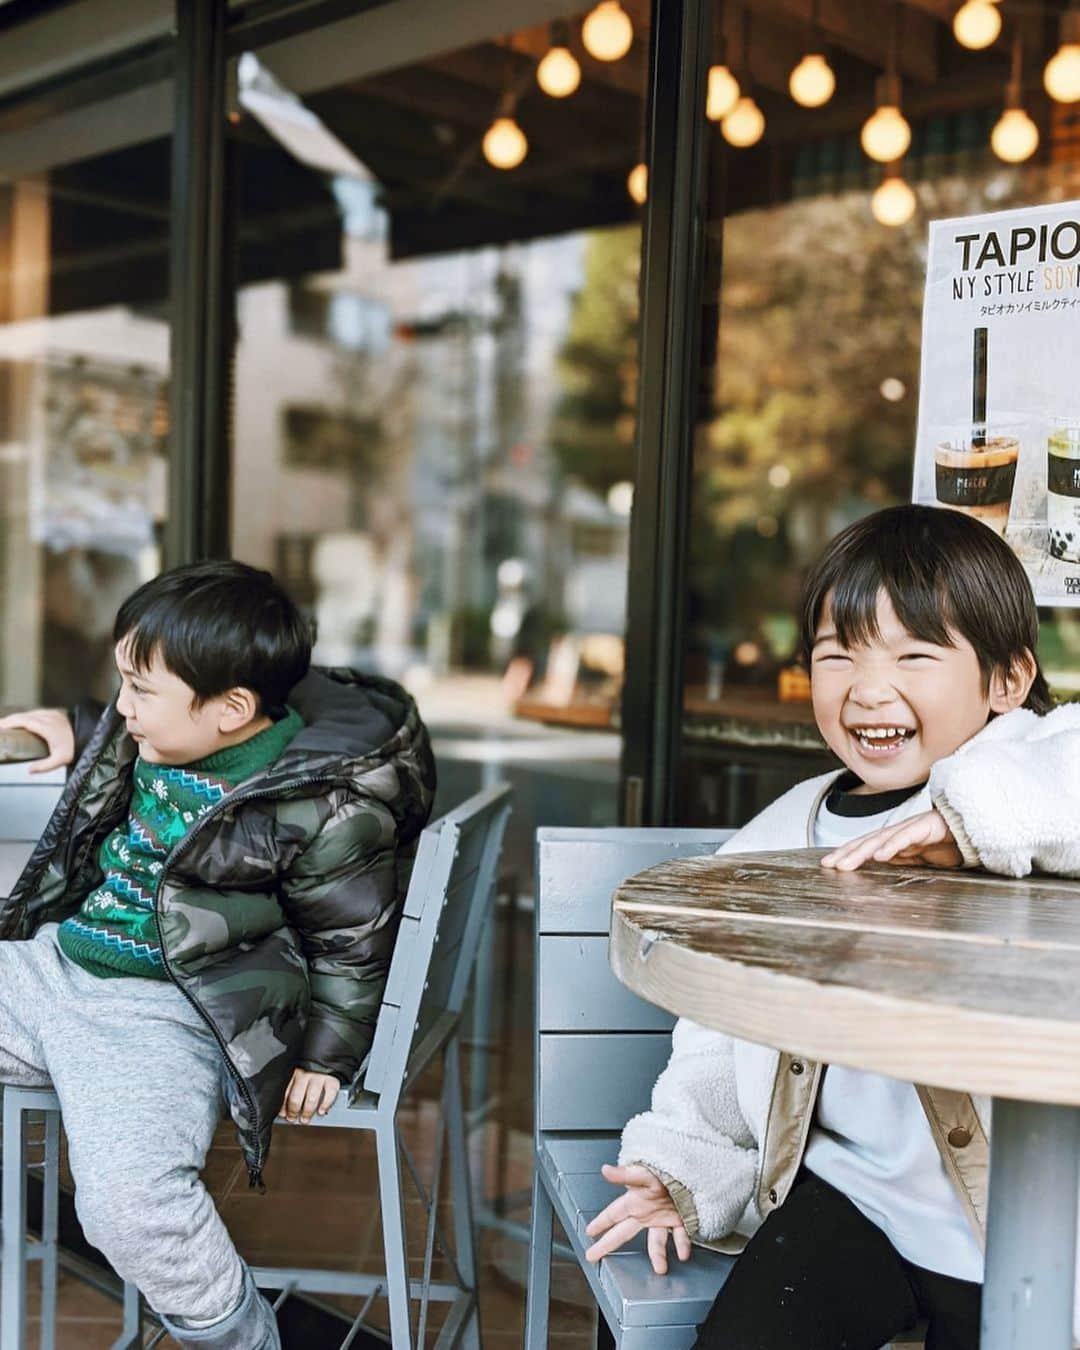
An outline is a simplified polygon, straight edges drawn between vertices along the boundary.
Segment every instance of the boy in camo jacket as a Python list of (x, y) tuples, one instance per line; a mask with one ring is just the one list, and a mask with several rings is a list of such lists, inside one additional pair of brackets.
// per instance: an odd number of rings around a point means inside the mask
[(398, 924), (406, 858), (430, 811), (436, 776), (428, 736), (412, 699), (392, 681), (347, 671), (309, 669), (310, 629), (269, 574), (235, 562), (207, 562), (171, 570), (140, 588), (120, 608), (114, 632), (121, 692), (104, 711), (84, 704), (72, 714), (44, 709), (0, 721), (42, 735), (51, 751), (37, 771), (77, 761), (56, 810), (10, 897), (0, 903), (0, 1084), (54, 1087), (61, 1101), (81, 1226), (124, 1279), (136, 1283), (178, 1344), (204, 1350), (272, 1350), (280, 1344), (274, 1317), (237, 1252), (199, 1176), (223, 1108), (236, 1123), (252, 1186), (261, 1187), (274, 1116), (307, 1123), (358, 1075), (370, 1046)]

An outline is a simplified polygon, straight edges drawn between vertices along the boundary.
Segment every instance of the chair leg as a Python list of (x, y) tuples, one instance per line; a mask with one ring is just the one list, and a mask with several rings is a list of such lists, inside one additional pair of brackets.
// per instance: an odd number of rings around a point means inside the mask
[(409, 1285), (409, 1276), (400, 1157), (395, 1120), (389, 1119), (380, 1122), (376, 1129), (376, 1145), (386, 1274), (390, 1319), (391, 1339), (394, 1350), (413, 1350)]
[(142, 1326), (142, 1298), (137, 1286), (126, 1281), (123, 1288), (123, 1322), (120, 1336), (113, 1343), (111, 1350), (142, 1350), (143, 1343)]
[(451, 1200), (453, 1215), (456, 1260), (464, 1283), (473, 1295), (473, 1306), (460, 1342), (468, 1350), (481, 1350), (479, 1295), (468, 1147), (468, 1137), (464, 1115), (461, 1076), (461, 1058), (458, 1037), (454, 1036), (449, 1040), (444, 1057), (444, 1108), (447, 1114), (448, 1143), (450, 1167)]
[(551, 1275), (553, 1223), (553, 1207), (537, 1165), (533, 1183), (532, 1220), (528, 1271), (524, 1350), (547, 1350)]
[(0, 1350), (23, 1350), (25, 1343), (26, 1295), (26, 1192), (24, 1116), (15, 1091), (9, 1088), (3, 1095), (3, 1154), (2, 1187), (0, 1191), (0, 1344)]
[(55, 1350), (58, 1285), (58, 1229), (59, 1183), (60, 1116), (58, 1111), (45, 1111), (43, 1121), (43, 1144), (42, 1197), (43, 1201), (41, 1243), (42, 1248), (41, 1271), (41, 1322), (39, 1350)]

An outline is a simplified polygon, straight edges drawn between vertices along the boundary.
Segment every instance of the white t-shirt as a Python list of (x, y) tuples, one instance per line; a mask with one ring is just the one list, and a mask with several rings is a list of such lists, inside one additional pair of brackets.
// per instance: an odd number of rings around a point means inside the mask
[[(920, 1267), (960, 1279), (978, 1282), (983, 1280), (983, 1253), (961, 1202), (947, 1175), (914, 1085), (876, 1074), (834, 1065), (826, 1069), (804, 1160), (806, 1168), (845, 1194), (867, 1218), (882, 1230), (900, 1255)], [(881, 827), (898, 802), (892, 794), (880, 794), (882, 809), (873, 814), (843, 815), (823, 803), (815, 823), (815, 840), (819, 847), (834, 847)], [(830, 801), (839, 808), (877, 805), (870, 795)]]

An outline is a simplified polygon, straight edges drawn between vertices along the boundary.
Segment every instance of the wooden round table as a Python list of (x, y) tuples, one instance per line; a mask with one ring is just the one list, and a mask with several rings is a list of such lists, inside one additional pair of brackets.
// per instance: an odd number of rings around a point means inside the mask
[(1080, 1148), (1080, 883), (1046, 877), (1016, 880), (974, 871), (951, 872), (873, 865), (850, 874), (821, 869), (819, 849), (675, 859), (625, 881), (614, 896), (610, 955), (617, 978), (647, 1000), (697, 1022), (816, 1061), (847, 1065), (926, 1085), (987, 1094), (995, 1098), (981, 1350), (1071, 1350)]

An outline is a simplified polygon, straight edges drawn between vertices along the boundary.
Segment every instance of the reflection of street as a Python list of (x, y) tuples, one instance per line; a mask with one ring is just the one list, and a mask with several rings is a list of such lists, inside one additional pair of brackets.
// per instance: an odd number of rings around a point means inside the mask
[(498, 677), (460, 674), (436, 680), (424, 688), (414, 690), (422, 714), (431, 730), (438, 772), (436, 815), (488, 784), (507, 780), (514, 785), (515, 799), (504, 846), (501, 872), (513, 874), (519, 894), (532, 894), (532, 845), (537, 827), (561, 825), (615, 825), (621, 737), (612, 733), (556, 729), (518, 720), (509, 712)]

